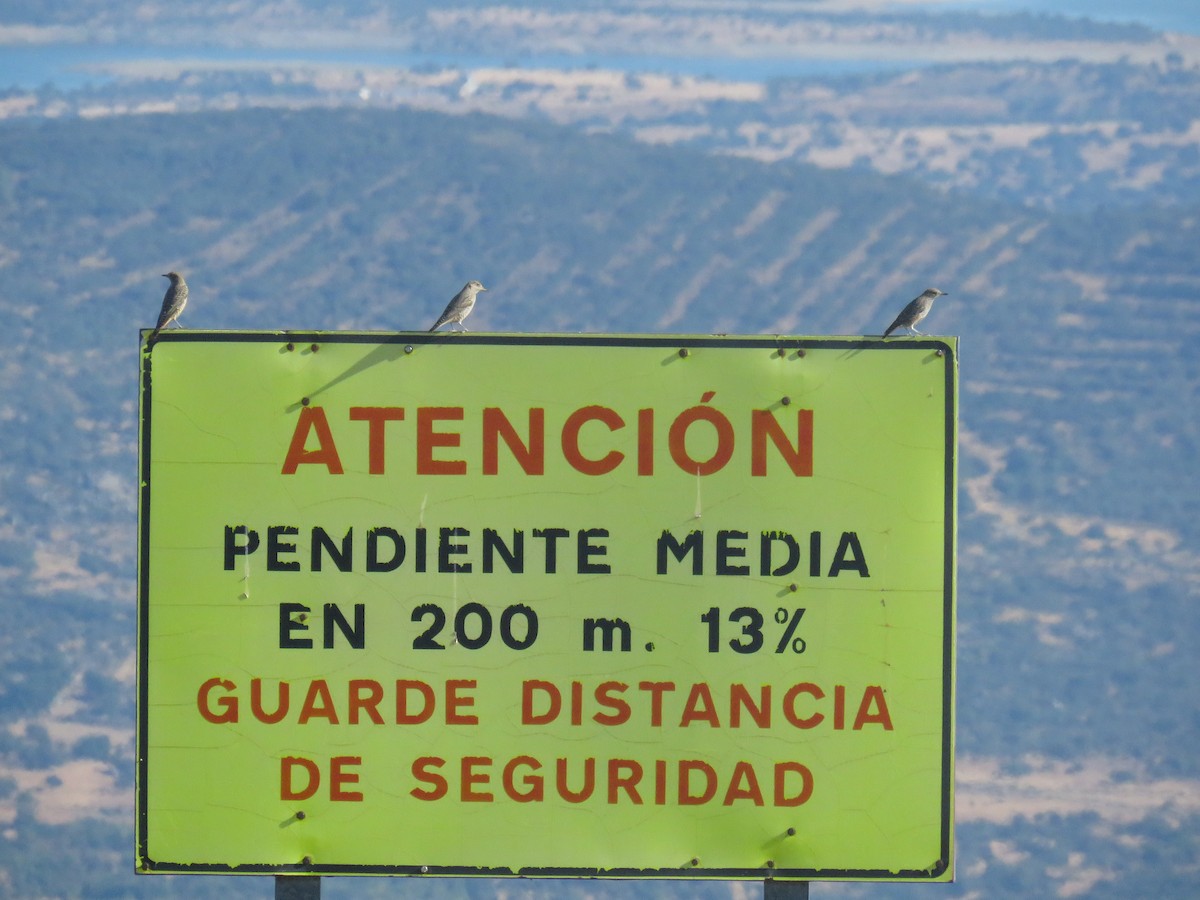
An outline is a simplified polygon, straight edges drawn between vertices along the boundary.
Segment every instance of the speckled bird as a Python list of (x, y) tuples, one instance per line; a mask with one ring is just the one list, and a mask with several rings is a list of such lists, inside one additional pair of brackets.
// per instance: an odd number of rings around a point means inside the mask
[(179, 326), (178, 319), (187, 304), (189, 291), (188, 286), (182, 275), (175, 272), (170, 272), (162, 276), (170, 279), (170, 285), (165, 293), (160, 314), (157, 325), (150, 336), (150, 340), (155, 339), (161, 330), (174, 321)]
[(475, 305), (478, 292), (488, 290), (477, 280), (470, 280), (450, 302), (443, 313), (429, 330), (431, 332), (448, 323), (457, 323), (463, 331), (467, 330), (462, 321), (471, 313)]
[(883, 334), (884, 339), (898, 328), (906, 328), (914, 334), (923, 334), (917, 330), (916, 325), (928, 315), (935, 299), (948, 293), (935, 288), (928, 288), (922, 294), (907, 304), (901, 312)]

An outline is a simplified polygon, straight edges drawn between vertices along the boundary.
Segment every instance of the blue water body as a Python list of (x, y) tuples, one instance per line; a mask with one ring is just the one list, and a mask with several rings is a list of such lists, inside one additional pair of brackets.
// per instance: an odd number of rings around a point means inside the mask
[[(775, 77), (853, 74), (879, 72), (898, 68), (895, 62), (866, 59), (833, 59), (796, 57), (753, 59), (718, 57), (521, 55), (513, 58), (486, 58), (470, 52), (459, 54), (419, 54), (378, 50), (275, 50), (208, 48), (170, 48), (112, 45), (43, 45), (0, 47), (0, 89), (15, 88), (34, 90), (48, 85), (64, 92), (112, 80), (93, 68), (120, 62), (160, 60), (177, 63), (192, 60), (202, 63), (262, 62), (299, 62), (406, 68), (474, 68), (485, 66), (546, 67), (571, 70), (595, 67), (633, 73), (650, 72), (760, 81)], [(968, 10), (996, 14), (1022, 11), (1090, 18), (1098, 21), (1133, 22), (1156, 29), (1200, 34), (1200, 3), (1195, 0), (1119, 0), (930, 0), (929, 5), (897, 4), (896, 11)]]
[(77, 69), (77, 65), (119, 58), (110, 51), (97, 52), (100, 48), (85, 46), (40, 45), (36, 46), (6, 46), (0, 49), (0, 89), (17, 88), (29, 90), (50, 86), (63, 90), (70, 90), (103, 80)]
[(831, 59), (798, 57), (745, 59), (716, 57), (573, 56), (557, 55), (492, 58), (469, 52), (461, 55), (403, 53), (374, 50), (347, 51), (192, 48), (186, 49), (100, 45), (47, 45), (35, 47), (4, 47), (0, 52), (0, 87), (33, 90), (49, 86), (64, 92), (111, 81), (112, 77), (99, 70), (108, 65), (140, 61), (193, 62), (202, 65), (243, 62), (254, 63), (279, 63), (288, 62), (416, 69), (502, 67), (535, 68), (543, 67), (570, 70), (596, 68), (634, 73), (658, 73), (715, 77), (723, 79), (761, 81), (778, 77), (866, 73), (896, 69), (898, 63), (867, 59)]

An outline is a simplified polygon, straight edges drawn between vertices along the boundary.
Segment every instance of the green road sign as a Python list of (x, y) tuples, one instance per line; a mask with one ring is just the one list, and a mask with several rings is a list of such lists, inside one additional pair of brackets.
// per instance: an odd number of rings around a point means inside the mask
[(899, 339), (199, 332), (164, 332), (142, 358), (137, 817), (139, 871), (930, 880), (952, 877), (957, 346), (954, 338)]

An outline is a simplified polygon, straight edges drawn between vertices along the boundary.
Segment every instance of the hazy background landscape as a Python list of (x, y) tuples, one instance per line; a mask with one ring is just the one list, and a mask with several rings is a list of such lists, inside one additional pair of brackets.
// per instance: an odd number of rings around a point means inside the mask
[[(154, 325), (168, 270), (184, 271), (193, 289), (184, 325), (220, 329), (424, 329), (468, 277), (489, 286), (470, 325), (492, 331), (878, 334), (906, 301), (931, 284), (947, 291), (923, 330), (961, 336), (957, 882), (953, 885), (815, 884), (813, 897), (1200, 896), (1200, 416), (1200, 15), (1172, 2), (886, 2), (512, 1), (316, 3), (0, 2), (0, 486), (0, 874), (0, 897), (271, 897), (271, 879), (133, 876), (133, 762), (138, 328)], [(755, 897), (759, 884), (442, 881), (323, 879), (327, 897)]]

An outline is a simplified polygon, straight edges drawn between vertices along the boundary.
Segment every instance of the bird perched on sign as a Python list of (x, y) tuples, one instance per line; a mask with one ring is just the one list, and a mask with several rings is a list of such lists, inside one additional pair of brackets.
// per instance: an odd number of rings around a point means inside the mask
[(175, 272), (171, 272), (162, 276), (170, 279), (170, 285), (165, 293), (159, 318), (157, 324), (150, 337), (151, 341), (155, 339), (161, 330), (173, 322), (178, 323), (178, 319), (186, 305), (189, 292), (188, 286), (182, 275)]
[(920, 296), (909, 302), (883, 334), (884, 339), (897, 328), (906, 328), (914, 334), (923, 334), (917, 330), (916, 325), (928, 315), (935, 299), (948, 293), (935, 288), (928, 288)]
[(475, 305), (478, 292), (488, 290), (477, 280), (470, 280), (450, 302), (443, 313), (429, 330), (431, 332), (448, 323), (457, 323), (465, 332), (466, 330), (463, 320), (471, 313)]

